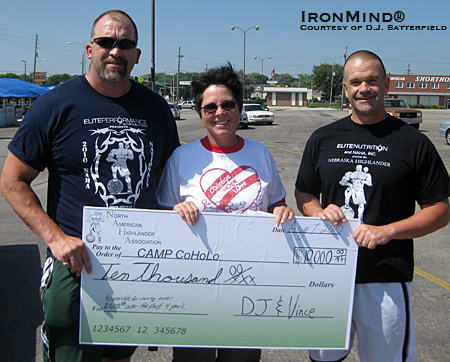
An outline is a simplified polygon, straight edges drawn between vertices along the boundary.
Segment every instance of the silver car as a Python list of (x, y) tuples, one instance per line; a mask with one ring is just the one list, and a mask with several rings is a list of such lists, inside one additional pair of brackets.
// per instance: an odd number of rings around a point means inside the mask
[(174, 103), (168, 103), (170, 109), (171, 109), (173, 116), (175, 120), (180, 120), (181, 116), (181, 112), (178, 108)]
[(446, 120), (444, 120), (441, 124), (439, 131), (439, 135), (445, 138), (448, 145), (449, 144), (450, 146), (450, 119)]
[(184, 108), (195, 110), (195, 102), (192, 100), (188, 101), (184, 101), (178, 104), (178, 106), (182, 109), (186, 109)]

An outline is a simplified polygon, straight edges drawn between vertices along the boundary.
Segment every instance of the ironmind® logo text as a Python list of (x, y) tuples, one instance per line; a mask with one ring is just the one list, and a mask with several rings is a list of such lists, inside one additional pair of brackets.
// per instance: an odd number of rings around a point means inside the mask
[(330, 22), (335, 23), (337, 22), (342, 23), (377, 22), (381, 22), (385, 23), (394, 21), (399, 22), (403, 22), (405, 19), (405, 14), (400, 11), (393, 13), (368, 13), (357, 11), (354, 12), (348, 11), (340, 13), (313, 13), (302, 11), (301, 20), (304, 23), (313, 23), (322, 22), (326, 23)]

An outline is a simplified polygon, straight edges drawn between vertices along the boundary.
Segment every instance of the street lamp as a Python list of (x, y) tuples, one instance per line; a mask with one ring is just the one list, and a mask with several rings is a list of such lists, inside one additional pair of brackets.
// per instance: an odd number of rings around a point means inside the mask
[(264, 92), (263, 75), (263, 63), (265, 59), (271, 59), (271, 56), (270, 56), (263, 58), (262, 58), (255, 56), (254, 59), (260, 59), (262, 63), (261, 81), (262, 94)]
[(172, 84), (170, 92), (170, 96), (172, 103), (173, 101), (173, 92), (174, 82), (174, 78), (176, 71), (174, 68), (168, 66), (164, 66), (164, 68), (168, 68), (172, 69), (174, 73), (172, 77)]
[(243, 97), (245, 100), (245, 59), (246, 41), (246, 32), (253, 28), (254, 28), (257, 30), (259, 30), (259, 26), (253, 26), (247, 29), (248, 30), (243, 30), (242, 28), (235, 26), (231, 26), (231, 30), (234, 31), (236, 28), (242, 31), (244, 35), (244, 57), (243, 76)]
[(82, 71), (81, 75), (83, 75), (85, 72), (85, 45), (81, 44), (82, 43), (72, 42), (68, 42), (69, 45), (74, 44), (80, 45), (83, 49), (81, 65), (82, 65)]
[(22, 60), (20, 61), (25, 63), (24, 80), (26, 81), (26, 61), (24, 60)]

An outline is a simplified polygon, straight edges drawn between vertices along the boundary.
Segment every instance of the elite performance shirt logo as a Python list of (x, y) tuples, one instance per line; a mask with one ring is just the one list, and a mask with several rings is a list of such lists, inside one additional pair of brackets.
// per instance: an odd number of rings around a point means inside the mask
[(447, 30), (447, 26), (408, 24), (398, 24), (404, 22), (406, 18), (405, 13), (401, 11), (397, 11), (393, 13), (386, 12), (378, 13), (354, 11), (349, 11), (338, 13), (329, 13), (327, 12), (321, 13), (301, 11), (301, 21), (300, 30), (389, 30)]

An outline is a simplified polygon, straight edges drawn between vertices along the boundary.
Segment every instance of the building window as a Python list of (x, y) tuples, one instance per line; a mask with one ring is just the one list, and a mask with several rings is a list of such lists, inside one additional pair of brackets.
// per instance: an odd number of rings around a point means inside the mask
[(431, 89), (439, 89), (439, 83), (431, 83)]
[(414, 82), (407, 82), (406, 84), (406, 88), (414, 88), (415, 84)]
[(418, 84), (419, 89), (425, 89), (427, 88), (427, 84), (424, 82), (419, 82), (419, 86)]
[(450, 89), (450, 83), (447, 83), (447, 89)]
[(395, 88), (403, 88), (403, 82), (395, 82)]

